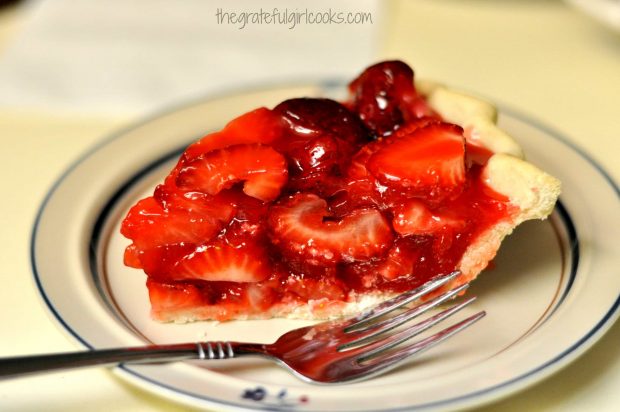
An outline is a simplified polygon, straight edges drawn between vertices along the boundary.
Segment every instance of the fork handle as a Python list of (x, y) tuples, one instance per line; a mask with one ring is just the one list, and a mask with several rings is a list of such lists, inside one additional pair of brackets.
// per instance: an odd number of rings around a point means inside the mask
[(232, 342), (198, 342), (196, 343), (189, 343), (165, 345), (156, 345), (96, 350), (30, 356), (14, 357), (0, 359), (0, 379), (23, 376), (35, 373), (92, 366), (112, 366), (122, 363), (142, 364), (153, 363), (165, 363), (193, 359), (227, 359), (244, 355), (257, 354), (266, 354), (265, 345), (259, 344)]

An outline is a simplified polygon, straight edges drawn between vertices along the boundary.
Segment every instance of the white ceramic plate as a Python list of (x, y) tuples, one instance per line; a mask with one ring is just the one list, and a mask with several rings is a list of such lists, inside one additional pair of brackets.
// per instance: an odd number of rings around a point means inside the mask
[[(306, 385), (264, 359), (240, 359), (207, 363), (180, 363), (169, 365), (121, 366), (115, 369), (118, 374), (145, 389), (194, 406), (218, 409), (373, 411), (452, 408), (479, 405), (507, 395), (539, 381), (576, 358), (601, 337), (620, 313), (620, 255), (616, 236), (620, 231), (618, 188), (592, 160), (555, 133), (519, 115), (503, 110), (499, 123), (522, 144), (530, 160), (564, 181), (561, 201), (549, 221), (524, 223), (504, 244), (494, 269), (486, 272), (472, 287), (471, 293), (480, 297), (469, 311), (487, 310), (488, 315), (471, 329), (387, 375), (359, 384), (330, 387)], [(183, 147), (207, 132), (221, 127), (226, 120), (260, 105), (272, 106), (286, 97), (332, 93), (330, 87), (279, 87), (203, 101), (172, 110), (122, 132), (95, 148), (71, 167), (53, 187), (42, 206), (32, 234), (32, 261), (36, 283), (49, 310), (66, 331), (88, 349), (142, 344), (146, 342), (165, 343), (203, 339), (216, 340), (270, 341), (286, 330), (305, 322), (278, 320), (218, 323), (161, 324), (151, 321), (144, 274), (122, 266), (122, 252), (127, 243), (118, 233), (121, 218), (137, 199), (149, 193), (171, 167)]]

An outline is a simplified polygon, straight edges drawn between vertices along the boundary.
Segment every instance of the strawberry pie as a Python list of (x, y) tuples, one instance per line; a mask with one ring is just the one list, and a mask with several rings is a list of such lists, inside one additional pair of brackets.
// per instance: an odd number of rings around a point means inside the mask
[(120, 230), (131, 242), (125, 251), (124, 264), (145, 271), (153, 319), (177, 322), (281, 317), (319, 319), (349, 315), (403, 291), (412, 289), (439, 275), (458, 270), (462, 273), (448, 287), (475, 279), (495, 255), (503, 238), (524, 220), (548, 217), (560, 193), (559, 181), (524, 160), (520, 146), (496, 125), (496, 109), (491, 104), (432, 82), (414, 82), (413, 70), (401, 61), (385, 61), (370, 67), (349, 84), (350, 97), (345, 101), (306, 97), (287, 100), (272, 108), (261, 107), (233, 119), (221, 130), (207, 135), (188, 147), (166, 179), (154, 189), (153, 195), (139, 201), (128, 212)]

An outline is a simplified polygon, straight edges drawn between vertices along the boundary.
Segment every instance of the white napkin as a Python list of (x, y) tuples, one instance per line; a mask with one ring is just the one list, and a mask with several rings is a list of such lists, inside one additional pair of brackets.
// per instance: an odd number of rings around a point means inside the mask
[[(26, 3), (26, 16), (21, 30), (0, 56), (0, 106), (101, 114), (130, 114), (147, 112), (180, 101), (263, 83), (278, 83), (334, 77), (343, 78), (354, 76), (375, 59), (381, 18), (379, 0), (303, 1), (268, 0), (261, 1), (171, 0), (49, 0)], [(347, 24), (348, 18), (369, 19), (365, 23)], [(317, 23), (318, 19), (331, 19), (331, 23)]]

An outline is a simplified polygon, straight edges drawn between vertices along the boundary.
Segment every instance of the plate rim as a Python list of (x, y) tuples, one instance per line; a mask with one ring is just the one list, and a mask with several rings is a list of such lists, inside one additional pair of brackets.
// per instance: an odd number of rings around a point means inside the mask
[[(37, 235), (43, 214), (54, 195), (65, 180), (76, 168), (109, 143), (136, 129), (153, 121), (199, 104), (248, 93), (304, 86), (328, 89), (342, 83), (337, 80), (330, 80), (318, 83), (275, 83), (253, 88), (246, 87), (171, 105), (115, 131), (102, 139), (75, 159), (56, 179), (47, 192), (37, 211), (30, 236), (30, 264), (36, 287), (45, 307), (66, 334), (81, 345), (90, 349), (95, 348), (83, 338), (64, 319), (45, 292), (36, 260), (36, 251)], [(383, 409), (383, 411), (397, 411), (408, 410), (412, 407), (425, 409), (458, 404), (470, 404), (480, 405), (517, 392), (537, 383), (570, 363), (586, 351), (608, 331), (620, 316), (620, 292), (614, 302), (601, 319), (591, 327), (582, 337), (560, 353), (530, 371), (498, 384), (483, 389), (450, 399), (443, 399), (425, 404)], [(614, 192), (620, 198), (620, 188), (609, 173), (585, 150), (558, 131), (530, 115), (526, 115), (502, 103), (497, 105), (500, 113), (507, 115), (538, 129), (569, 148), (588, 163)], [(173, 393), (178, 400), (188, 402), (195, 406), (196, 395), (166, 385), (125, 366), (121, 365), (112, 370), (152, 394), (163, 395), (149, 386), (153, 385)], [(240, 404), (214, 399), (200, 395), (198, 400), (204, 405), (219, 406), (227, 406), (255, 410), (273, 410), (259, 403), (252, 408)], [(476, 399), (482, 399), (481, 403), (472, 401)], [(539, 376), (532, 381), (531, 376)], [(188, 397), (192, 399), (178, 399)]]

